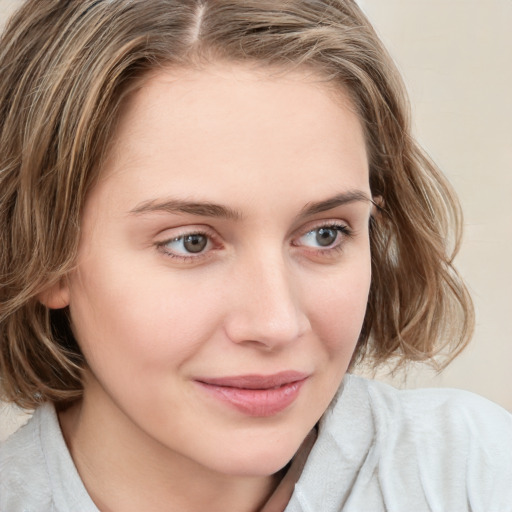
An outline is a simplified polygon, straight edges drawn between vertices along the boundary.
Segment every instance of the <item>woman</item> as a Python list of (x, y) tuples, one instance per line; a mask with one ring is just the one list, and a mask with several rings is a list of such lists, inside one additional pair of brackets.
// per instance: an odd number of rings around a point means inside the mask
[(510, 508), (512, 421), (508, 413), (476, 396), (453, 391), (400, 392), (347, 373), (362, 360), (376, 366), (388, 361), (432, 360), (442, 349), (449, 360), (466, 344), (472, 325), (471, 300), (451, 264), (461, 221), (455, 195), (410, 135), (402, 83), (371, 27), (355, 3), (348, 1), (219, 1), (122, 0), (27, 2), (7, 27), (0, 54), (2, 271), (0, 369), (4, 398), (36, 411), (32, 420), (0, 448), (0, 510), (169, 511), (500, 510)]

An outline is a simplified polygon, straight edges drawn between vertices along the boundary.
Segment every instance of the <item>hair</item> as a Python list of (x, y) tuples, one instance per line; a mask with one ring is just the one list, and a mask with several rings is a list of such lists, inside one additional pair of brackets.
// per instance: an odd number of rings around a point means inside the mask
[(195, 66), (221, 60), (283, 69), (310, 68), (327, 82), (349, 93), (364, 128), (369, 158), (371, 191), (380, 208), (370, 221), (372, 281), (363, 327), (351, 365), (370, 361), (373, 368), (392, 360), (398, 368), (410, 361), (434, 361), (440, 369), (465, 346), (473, 330), (473, 308), (467, 291), (451, 263), (459, 247), (462, 221), (458, 202), (447, 181), (411, 136), (407, 97), (399, 73), (367, 19), (353, 0), (70, 0), (28, 0), (9, 22), (0, 45), (0, 397), (29, 409), (44, 401), (67, 402), (82, 395), (81, 373), (86, 363), (74, 338), (67, 310), (48, 310), (38, 299), (45, 290), (64, 279), (76, 263), (82, 205), (101, 169), (124, 100), (150, 72), (162, 68)]

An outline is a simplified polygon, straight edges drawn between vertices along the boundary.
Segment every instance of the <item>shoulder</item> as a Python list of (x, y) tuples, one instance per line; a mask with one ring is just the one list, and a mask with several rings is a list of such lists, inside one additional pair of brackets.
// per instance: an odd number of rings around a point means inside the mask
[[(510, 445), (512, 441), (512, 414), (489, 400), (470, 392), (454, 389), (433, 388), (409, 390), (399, 390), (381, 382), (350, 376), (351, 385), (359, 389), (359, 393), (366, 393), (375, 422), (382, 428), (391, 427), (395, 429), (400, 426), (412, 430), (415, 434), (438, 432), (443, 434), (445, 440), (449, 442), (463, 442), (477, 439), (480, 444), (485, 442), (492, 445), (497, 443)], [(457, 433), (457, 439), (449, 439), (445, 436)]]
[[(418, 510), (450, 510), (480, 512), (512, 512), (512, 415), (492, 402), (469, 392), (447, 389), (399, 390), (385, 384), (350, 375), (346, 375), (341, 390), (319, 423), (319, 434), (294, 499), (301, 500), (317, 499), (320, 504), (326, 495), (332, 496), (333, 506), (321, 510)], [(330, 468), (328, 474), (321, 468)]]
[[(348, 380), (348, 395), (352, 392), (360, 398), (365, 395), (372, 419), (374, 435), (374, 449), (378, 454), (382, 465), (404, 469), (403, 480), (410, 479), (410, 485), (421, 485), (422, 491), (434, 505), (442, 495), (445, 503), (457, 504), (466, 501), (471, 504), (471, 510), (497, 511), (512, 510), (512, 414), (489, 400), (470, 392), (453, 389), (432, 389), (398, 390), (386, 384), (350, 376)], [(382, 479), (385, 487), (391, 488), (393, 484)]]
[(425, 447), (429, 446), (437, 451), (449, 450), (452, 454), (456, 449), (465, 450), (481, 448), (482, 454), (493, 454), (495, 464), (501, 459), (508, 470), (512, 472), (512, 414), (494, 403), (478, 395), (464, 390), (436, 388), (409, 390), (400, 390), (386, 384), (353, 376), (348, 376), (346, 387), (347, 395), (357, 396), (359, 403), (366, 403), (371, 413), (372, 420), (378, 436), (388, 439), (399, 437), (401, 442), (410, 441), (418, 441)]
[(32, 510), (51, 510), (50, 483), (41, 442), (41, 430), (44, 424), (51, 420), (55, 412), (50, 404), (41, 406), (34, 414), (27, 424), (21, 428), (0, 445), (0, 510), (12, 511), (31, 510), (30, 506), (36, 507)]

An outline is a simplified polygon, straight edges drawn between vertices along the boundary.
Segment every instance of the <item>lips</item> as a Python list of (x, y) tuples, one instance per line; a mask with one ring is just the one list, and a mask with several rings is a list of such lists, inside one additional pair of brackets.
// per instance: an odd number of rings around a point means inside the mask
[(248, 375), (214, 378), (200, 378), (195, 381), (199, 386), (201, 390), (213, 398), (249, 416), (264, 417), (276, 415), (290, 406), (298, 397), (302, 386), (309, 376), (305, 373), (294, 371), (286, 371), (271, 375)]

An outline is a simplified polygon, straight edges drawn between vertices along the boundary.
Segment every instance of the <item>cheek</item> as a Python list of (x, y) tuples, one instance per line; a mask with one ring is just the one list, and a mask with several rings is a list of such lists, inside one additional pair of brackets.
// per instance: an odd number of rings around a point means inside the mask
[(313, 286), (308, 286), (308, 301), (310, 305), (309, 316), (313, 330), (331, 356), (344, 359), (351, 356), (358, 340), (366, 311), (371, 278), (371, 267), (369, 253), (363, 256), (356, 262), (340, 269)]
[(219, 315), (213, 286), (189, 286), (164, 274), (152, 275), (147, 272), (136, 272), (132, 263), (126, 265), (126, 273), (121, 263), (114, 268), (101, 267), (92, 263), (83, 266), (83, 275), (87, 275), (87, 280), (76, 277), (71, 284), (70, 310), (74, 331), (86, 359), (93, 370), (107, 373), (112, 371), (113, 366), (119, 367), (128, 377), (135, 372), (166, 370), (171, 365), (178, 366), (188, 360), (215, 331)]

